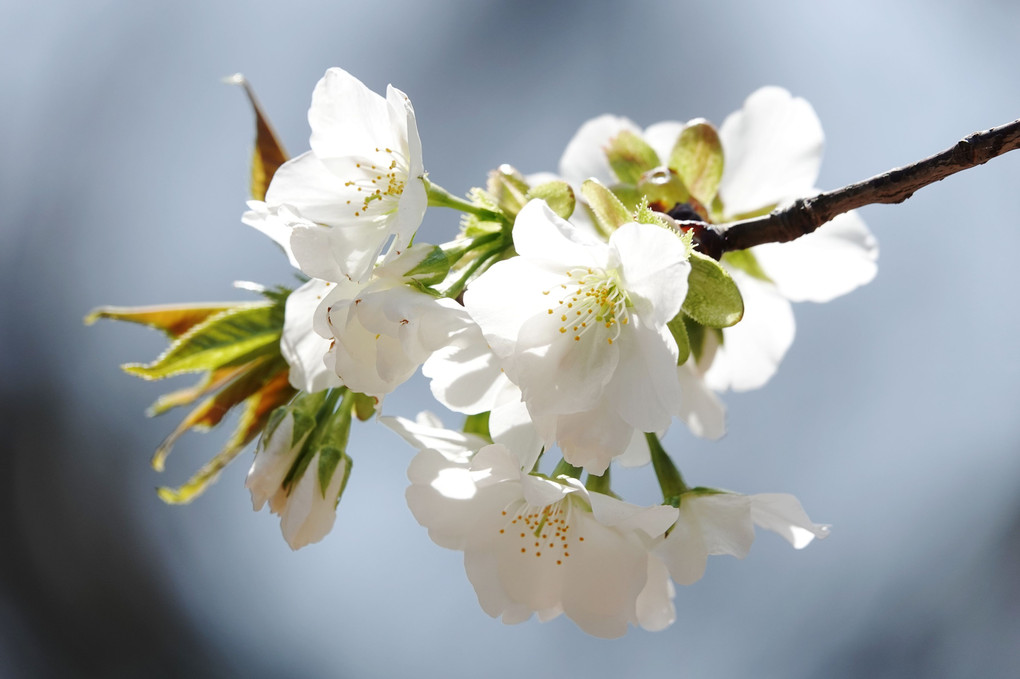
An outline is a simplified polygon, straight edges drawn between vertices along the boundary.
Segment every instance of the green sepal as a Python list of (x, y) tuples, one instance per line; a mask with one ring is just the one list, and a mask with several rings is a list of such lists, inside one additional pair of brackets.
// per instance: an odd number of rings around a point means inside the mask
[(354, 401), (353, 408), (353, 412), (359, 421), (366, 421), (370, 419), (374, 416), (378, 402), (378, 398), (359, 393), (352, 393)]
[(740, 291), (730, 276), (718, 262), (694, 250), (689, 258), (692, 267), (688, 280), (689, 290), (682, 306), (683, 311), (700, 324), (715, 328), (729, 327), (737, 323), (742, 317), (744, 308)]
[(751, 251), (746, 250), (735, 250), (724, 253), (721, 261), (732, 267), (745, 273), (756, 279), (771, 283), (773, 282), (764, 271)]
[(439, 246), (434, 246), (427, 255), (414, 267), (403, 274), (405, 278), (410, 278), (416, 283), (426, 286), (436, 285), (444, 280), (449, 272), (452, 264), (450, 256)]
[(677, 203), (682, 204), (688, 202), (691, 195), (676, 171), (667, 167), (657, 167), (643, 175), (637, 185), (637, 191), (646, 198), (649, 203), (656, 206), (663, 212), (669, 212)]
[(512, 219), (528, 201), (529, 186), (521, 173), (508, 164), (504, 164), (489, 172), (486, 188), (487, 192), (492, 196), (501, 211)]
[(684, 364), (688, 359), (691, 353), (691, 348), (684, 320), (684, 315), (682, 312), (668, 322), (667, 326), (677, 344), (679, 352), (677, 362), (678, 366)]
[(658, 156), (652, 147), (638, 135), (628, 130), (624, 130), (611, 140), (605, 150), (606, 156), (611, 167), (620, 181), (625, 184), (636, 185), (642, 174), (654, 168), (660, 164)]
[(527, 196), (531, 199), (540, 199), (545, 201), (553, 212), (564, 219), (568, 219), (573, 213), (576, 201), (573, 189), (568, 183), (558, 180), (541, 184), (530, 189)]
[(616, 184), (609, 188), (613, 194), (625, 207), (627, 211), (632, 212), (637, 209), (644, 196), (635, 185), (625, 184)]
[(127, 372), (147, 380), (155, 380), (185, 373), (217, 369), (251, 361), (261, 356), (279, 352), (279, 342), (282, 332), (284, 312), (283, 304), (253, 303), (238, 306), (214, 315), (194, 326), (174, 341), (164, 353), (150, 364), (127, 364), (121, 367)]
[(343, 451), (331, 446), (318, 449), (319, 459), (317, 473), (317, 478), (321, 495), (325, 498), (330, 483), (339, 466), (343, 465), (339, 472), (343, 474), (339, 491), (337, 495), (337, 504), (347, 484), (352, 466), (352, 459)]
[[(681, 314), (684, 325), (690, 351), (694, 358), (695, 363), (699, 363), (703, 353), (707, 329), (703, 326), (685, 314)], [(715, 328), (711, 330), (717, 331)]]
[(599, 225), (605, 233), (611, 233), (621, 226), (633, 220), (631, 212), (614, 193), (594, 179), (588, 179), (582, 185), (581, 192), (594, 214)]
[(484, 412), (467, 416), (463, 428), (463, 432), (465, 433), (478, 435), (487, 441), (491, 443), (492, 440), (489, 428), (489, 423), (490, 411)]
[(724, 167), (724, 158), (722, 146), (717, 132), (711, 124), (701, 118), (690, 122), (685, 126), (671, 152), (669, 163), (669, 167), (675, 170), (691, 195), (704, 205), (710, 205), (717, 194)]

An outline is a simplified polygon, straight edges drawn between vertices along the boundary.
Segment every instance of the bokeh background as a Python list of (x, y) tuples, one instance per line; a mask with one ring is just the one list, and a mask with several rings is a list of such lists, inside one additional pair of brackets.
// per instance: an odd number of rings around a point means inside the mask
[[(148, 467), (149, 454), (174, 425), (174, 415), (148, 421), (142, 411), (167, 386), (144, 383), (117, 370), (121, 362), (150, 360), (164, 345), (157, 332), (109, 323), (83, 328), (81, 317), (94, 306), (245, 298), (232, 281), (289, 282), (293, 274), (272, 242), (240, 224), (254, 126), (244, 97), (219, 79), (240, 69), (252, 82), (291, 153), (307, 149), (306, 111), (315, 82), (329, 66), (341, 65), (378, 91), (391, 81), (413, 100), (432, 179), (461, 194), (502, 161), (527, 172), (554, 170), (566, 142), (583, 120), (606, 111), (642, 123), (704, 116), (718, 123), (760, 84), (779, 84), (814, 103), (828, 136), (820, 187), (837, 187), (938, 151), (966, 134), (1020, 117), (1018, 4), (1004, 0), (959, 2), (531, 2), (173, 2), (44, 0), (0, 5), (0, 677), (521, 677), (900, 677), (1013, 676), (1020, 663), (1020, 378), (1017, 255), (1020, 250), (1020, 153), (925, 188), (904, 205), (862, 210), (882, 247), (878, 278), (868, 286), (828, 305), (797, 305), (798, 337), (779, 374), (761, 391), (728, 397), (730, 434), (720, 443), (699, 442), (676, 426), (667, 441), (689, 480), (749, 492), (795, 492), (815, 520), (833, 523), (832, 537), (797, 553), (775, 535), (762, 533), (746, 561), (714, 557), (703, 581), (677, 592), (678, 622), (661, 634), (634, 630), (617, 642), (587, 638), (566, 619), (508, 627), (481, 612), (457, 554), (434, 546), (402, 503), (410, 449), (377, 423), (355, 428), (354, 473), (330, 537), (295, 554), (283, 543), (275, 516), (252, 513), (243, 482), (249, 451), (190, 507), (168, 507), (155, 498), (155, 485), (181, 483), (222, 443), (224, 433), (185, 436), (161, 476)], [(418, 378), (386, 402), (386, 412), (408, 416), (434, 403)], [(629, 500), (657, 500), (649, 469), (618, 476)], [(429, 240), (450, 236), (456, 214), (432, 210), (423, 228)]]

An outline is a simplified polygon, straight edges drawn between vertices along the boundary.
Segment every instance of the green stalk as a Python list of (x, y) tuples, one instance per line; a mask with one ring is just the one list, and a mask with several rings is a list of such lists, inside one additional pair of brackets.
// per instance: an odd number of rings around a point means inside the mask
[(677, 506), (680, 495), (688, 490), (681, 474), (661, 444), (658, 437), (655, 433), (645, 433), (650, 450), (652, 463), (666, 504)]
[(504, 214), (474, 204), (464, 199), (454, 196), (440, 186), (423, 179), (427, 190), (428, 203), (429, 207), (447, 207), (474, 215), (486, 221), (500, 222), (505, 224), (508, 220)]

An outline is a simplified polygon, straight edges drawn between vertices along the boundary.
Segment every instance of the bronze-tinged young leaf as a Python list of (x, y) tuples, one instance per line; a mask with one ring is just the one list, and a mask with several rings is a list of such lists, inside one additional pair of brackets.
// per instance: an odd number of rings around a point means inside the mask
[(242, 74), (236, 74), (227, 79), (228, 83), (240, 85), (244, 90), (250, 103), (256, 118), (256, 138), (252, 161), (251, 184), (251, 195), (254, 200), (264, 200), (269, 185), (276, 171), (288, 158), (283, 146), (275, 133), (258, 101), (250, 84)]
[(144, 325), (162, 331), (173, 340), (212, 316), (246, 304), (234, 302), (180, 305), (157, 305), (133, 307), (103, 306), (93, 310), (83, 320), (87, 326), (102, 318)]
[(240, 305), (216, 315), (193, 327), (174, 341), (166, 351), (151, 364), (129, 364), (122, 366), (125, 371), (148, 380), (160, 379), (184, 373), (218, 369), (250, 361), (259, 356), (279, 352), (278, 346), (283, 327), (284, 307), (282, 303), (250, 303)]
[(700, 324), (713, 328), (729, 327), (737, 323), (742, 317), (744, 308), (742, 298), (738, 288), (728, 273), (714, 260), (694, 250), (690, 259), (692, 269), (688, 278), (689, 290), (682, 306), (683, 311)]
[(162, 395), (146, 410), (146, 415), (150, 417), (162, 414), (173, 408), (190, 404), (202, 396), (215, 391), (245, 370), (248, 366), (242, 365), (219, 369), (206, 374), (194, 385)]
[(184, 484), (177, 488), (161, 487), (157, 490), (157, 495), (167, 504), (186, 504), (198, 497), (208, 486), (215, 481), (222, 469), (238, 455), (244, 448), (263, 428), (275, 408), (290, 400), (296, 392), (288, 383), (286, 364), (276, 360), (268, 361), (268, 376), (264, 375), (261, 387), (246, 400), (245, 409), (238, 427), (222, 450), (204, 465)]
[(704, 205), (711, 205), (715, 197), (723, 174), (724, 158), (721, 142), (715, 128), (706, 121), (699, 119), (689, 123), (682, 131), (670, 155), (669, 167), (675, 170), (691, 195)]
[(242, 372), (219, 391), (203, 401), (187, 415), (175, 429), (158, 447), (150, 463), (156, 471), (163, 471), (166, 459), (177, 439), (187, 431), (192, 429), (206, 431), (217, 425), (230, 410), (264, 387), (267, 381), (279, 371), (282, 358), (262, 357), (245, 366)]

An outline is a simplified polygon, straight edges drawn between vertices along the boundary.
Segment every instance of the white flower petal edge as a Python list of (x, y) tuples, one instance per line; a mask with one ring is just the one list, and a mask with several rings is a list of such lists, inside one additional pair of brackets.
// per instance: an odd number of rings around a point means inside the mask
[(311, 279), (289, 295), (286, 302), (284, 326), (280, 345), (282, 354), (289, 366), (289, 382), (295, 388), (309, 393), (313, 393), (329, 388), (341, 386), (340, 378), (324, 364), (324, 357), (330, 348), (330, 341), (313, 331), (315, 312), (322, 300), (336, 285), (326, 281)]
[(787, 243), (773, 243), (756, 246), (751, 250), (762, 269), (775, 284), (780, 293), (792, 302), (827, 302), (871, 281), (877, 273), (878, 244), (875, 238), (856, 212), (850, 212), (838, 216), (812, 233)]
[(641, 135), (641, 128), (627, 118), (607, 114), (585, 121), (568, 143), (559, 163), (559, 175), (566, 181), (578, 188), (586, 179), (593, 178), (608, 187), (617, 183), (616, 177), (608, 162), (604, 149), (615, 136), (625, 130)]
[(829, 526), (811, 523), (796, 497), (786, 494), (761, 494), (749, 496), (730, 493), (703, 494), (689, 493), (682, 497), (678, 520), (655, 551), (666, 564), (673, 579), (679, 584), (691, 585), (703, 576), (709, 555), (727, 554), (740, 558), (746, 556), (754, 539), (754, 525), (780, 534), (799, 550), (817, 538), (825, 538), (829, 532)]
[(467, 462), (455, 462), (437, 451), (423, 448), (412, 462), (407, 475), (412, 483), (406, 494), (409, 507), (437, 545), (464, 551), (465, 567), (484, 611), (508, 624), (520, 623), (536, 613), (543, 622), (564, 613), (586, 632), (606, 639), (624, 635), (629, 624), (658, 630), (673, 622), (672, 589), (661, 563), (648, 549), (677, 517), (675, 508), (663, 506), (643, 508), (588, 491), (574, 479), (551, 480), (520, 471), (517, 456), (498, 443), (482, 448)]
[(419, 244), (376, 268), (372, 278), (362, 283), (339, 283), (319, 304), (313, 322), (314, 330), (331, 342), (324, 359), (327, 367), (335, 372), (343, 384), (355, 391), (381, 399), (409, 378), (432, 353), (447, 345), (473, 324), (465, 309), (451, 299), (438, 299), (409, 286), (403, 274), (415, 267), (433, 246)]
[(319, 475), (320, 453), (316, 452), (298, 483), (293, 486), (284, 506), (276, 511), (281, 517), (281, 530), (289, 546), (294, 550), (322, 540), (330, 531), (335, 523), (337, 503), (346, 478), (350, 470), (350, 460), (345, 455), (334, 470), (326, 490), (321, 488)]
[[(335, 68), (328, 70), (315, 88), (309, 113), (311, 150), (283, 164), (274, 176), (266, 195), (265, 214), (280, 216), (291, 231), (290, 246), (293, 258), (306, 275), (336, 282), (344, 278), (359, 281), (369, 275), (381, 250), (389, 241), (396, 250), (405, 247), (421, 223), (427, 204), (421, 147), (412, 106), (404, 94), (390, 85), (385, 100), (343, 69)], [(259, 216), (259, 208), (249, 222), (280, 242), (279, 225)]]
[(793, 341), (795, 334), (795, 323), (791, 304), (771, 283), (757, 279), (743, 272), (728, 268), (730, 273), (740, 290), (744, 300), (745, 312), (741, 321), (734, 326), (722, 330), (723, 341), (720, 345), (713, 331), (706, 331), (706, 339), (700, 366), (708, 366), (704, 374), (705, 383), (714, 391), (745, 391), (761, 387), (773, 376)]
[(742, 108), (727, 117), (718, 131), (725, 155), (725, 167), (719, 190), (729, 216), (756, 211), (765, 207), (810, 194), (818, 176), (824, 140), (821, 124), (810, 103), (800, 97), (793, 97), (786, 89), (771, 86), (759, 88), (746, 99)]
[(659, 431), (667, 428), (678, 406), (680, 387), (675, 367), (679, 351), (665, 323), (677, 314), (686, 293), (689, 268), (686, 247), (678, 237), (660, 226), (632, 223), (615, 230), (607, 244), (591, 238), (554, 214), (543, 201), (532, 201), (518, 215), (514, 229), (515, 246), (520, 256), (496, 264), (474, 282), (465, 295), (465, 306), (479, 326), (509, 379), (520, 388), (529, 411), (547, 445), (558, 443), (570, 463), (600, 475), (613, 457), (624, 452), (634, 430)]

